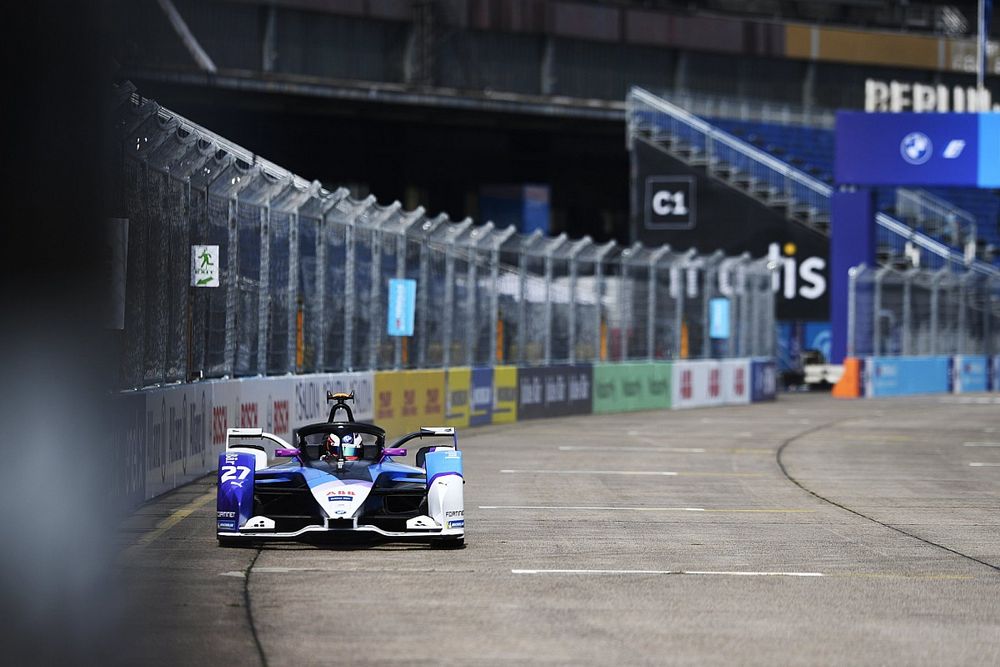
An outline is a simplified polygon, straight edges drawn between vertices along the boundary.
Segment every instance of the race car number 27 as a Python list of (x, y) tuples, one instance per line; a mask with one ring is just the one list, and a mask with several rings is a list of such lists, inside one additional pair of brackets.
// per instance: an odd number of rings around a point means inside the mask
[(241, 466), (227, 465), (222, 467), (222, 471), (223, 473), (220, 481), (224, 483), (235, 480), (244, 480), (249, 474), (250, 468), (246, 466)]

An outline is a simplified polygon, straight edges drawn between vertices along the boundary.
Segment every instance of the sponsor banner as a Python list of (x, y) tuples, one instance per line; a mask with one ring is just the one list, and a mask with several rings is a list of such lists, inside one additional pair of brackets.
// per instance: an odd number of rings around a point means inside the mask
[(929, 356), (927, 357), (868, 357), (864, 365), (864, 388), (866, 397), (892, 396), (927, 393), (947, 393), (951, 391), (952, 358), (948, 356)]
[(328, 417), (331, 404), (327, 402), (327, 392), (354, 392), (355, 399), (351, 406), (356, 421), (371, 422), (374, 418), (374, 372), (354, 372), (348, 373), (302, 375), (293, 377), (294, 395), (290, 397), (290, 414), (291, 426), (293, 430), (310, 423), (325, 421)]
[(481, 426), (491, 424), (494, 404), (494, 373), (492, 368), (474, 368), (471, 372), (471, 387), (469, 426)]
[(720, 360), (721, 379), (723, 396), (723, 402), (727, 404), (744, 404), (750, 402), (751, 361), (747, 359)]
[(752, 402), (775, 400), (777, 392), (777, 378), (776, 363), (771, 359), (752, 359), (750, 363), (751, 393), (750, 397)]
[(467, 367), (453, 367), (445, 370), (445, 386), (446, 390), (445, 411), (445, 421), (447, 425), (463, 428), (469, 425), (470, 418), (471, 368)]
[(954, 359), (954, 393), (984, 392), (990, 390), (990, 358), (982, 355), (957, 355)]
[(518, 419), (529, 419), (592, 413), (592, 367), (588, 365), (546, 367), (523, 367), (518, 369)]
[(1000, 355), (995, 355), (992, 359), (992, 363), (991, 386), (993, 391), (1000, 392)]
[(624, 363), (620, 364), (602, 363), (593, 365), (593, 391), (592, 410), (594, 414), (669, 408), (671, 403), (671, 363)]
[(445, 375), (443, 370), (413, 370), (375, 372), (375, 409), (374, 422), (385, 429), (390, 440), (416, 430), (423, 426), (444, 426), (445, 416)]
[(110, 496), (115, 505), (124, 509), (130, 509), (145, 500), (146, 457), (145, 453), (146, 441), (146, 393), (121, 393), (112, 398), (111, 411), (111, 447), (109, 462), (111, 471), (110, 480)]
[(518, 369), (514, 366), (499, 366), (494, 368), (492, 372), (493, 392), (493, 399), (491, 421), (495, 424), (514, 423), (518, 418)]
[(715, 405), (721, 405), (724, 401), (721, 366), (720, 362), (713, 360), (702, 360), (700, 361), (675, 361), (672, 365), (672, 407), (677, 409)]
[(206, 446), (209, 440), (209, 416), (213, 400), (213, 383), (199, 383), (151, 390), (145, 394), (145, 497), (150, 498), (197, 478), (210, 470), (215, 462), (212, 453), (208, 451)]
[(1000, 118), (995, 114), (943, 113), (929, 114), (838, 111), (836, 119), (834, 177), (838, 184), (903, 186), (907, 185), (994, 188), (1000, 186), (1000, 166), (994, 158), (1000, 148)]

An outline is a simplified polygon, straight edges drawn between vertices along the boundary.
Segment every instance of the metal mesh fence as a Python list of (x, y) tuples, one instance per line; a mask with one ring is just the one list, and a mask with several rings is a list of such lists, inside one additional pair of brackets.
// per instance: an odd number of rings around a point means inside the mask
[[(353, 370), (508, 364), (550, 364), (771, 354), (774, 343), (774, 303), (771, 274), (765, 261), (674, 252), (669, 247), (651, 248), (516, 233), (514, 229), (404, 210), (398, 203), (381, 207), (372, 196), (362, 201), (308, 182), (135, 95), (119, 110), (123, 195), (130, 222), (126, 298), (126, 324), (120, 370), (121, 387), (139, 387), (191, 378)], [(388, 336), (389, 280), (402, 278), (416, 281), (415, 323), (412, 336)], [(218, 246), (219, 287), (203, 288), (189, 285), (192, 245)], [(984, 347), (996, 338), (984, 313), (980, 282), (958, 285), (968, 307), (964, 321), (983, 330), (974, 340)], [(709, 338), (709, 302), (717, 298), (729, 300), (732, 314), (728, 338)]]
[(1000, 274), (973, 271), (954, 273), (947, 267), (932, 271), (924, 269), (896, 270), (890, 267), (873, 268), (861, 265), (850, 271), (848, 351), (850, 356), (890, 355), (996, 354), (1000, 352)]

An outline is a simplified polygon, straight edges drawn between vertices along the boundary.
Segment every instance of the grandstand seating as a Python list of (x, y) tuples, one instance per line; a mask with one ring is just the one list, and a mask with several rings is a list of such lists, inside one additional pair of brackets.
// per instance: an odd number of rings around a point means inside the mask
[[(720, 128), (751, 143), (790, 164), (832, 185), (833, 179), (834, 135), (833, 130), (750, 121), (712, 118), (710, 122)], [(951, 188), (928, 188), (930, 193), (975, 216), (977, 223), (977, 236), (982, 243), (1000, 247), (1000, 231), (998, 223), (1000, 219), (1000, 197), (995, 191)], [(895, 188), (882, 188), (877, 191), (878, 206), (882, 210), (893, 211), (895, 207)]]

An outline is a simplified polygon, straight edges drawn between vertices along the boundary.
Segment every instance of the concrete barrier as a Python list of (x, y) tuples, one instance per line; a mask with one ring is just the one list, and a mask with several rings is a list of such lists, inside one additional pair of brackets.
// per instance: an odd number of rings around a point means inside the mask
[(214, 380), (118, 394), (113, 399), (110, 464), (113, 468), (111, 494), (122, 506), (131, 507), (212, 471), (224, 446), (228, 427), (258, 427), (292, 442), (297, 427), (326, 419), (329, 409), (327, 391), (355, 391), (354, 416), (360, 421), (373, 421), (384, 428), (391, 439), (426, 425), (478, 426), (554, 416), (744, 403), (773, 395), (773, 377), (771, 394), (756, 389), (768, 364), (747, 359), (533, 367), (455, 368), (444, 370), (384, 371)]

